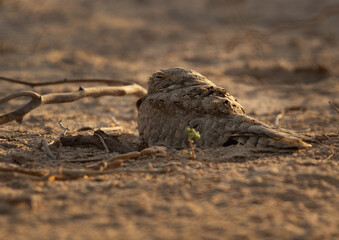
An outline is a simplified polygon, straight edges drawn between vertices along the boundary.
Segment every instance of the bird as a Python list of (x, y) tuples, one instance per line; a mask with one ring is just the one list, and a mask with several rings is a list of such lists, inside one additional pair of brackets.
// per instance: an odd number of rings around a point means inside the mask
[(188, 138), (185, 130), (187, 127), (192, 128), (199, 132), (201, 137), (195, 140), (195, 145), (202, 148), (225, 147), (233, 145), (243, 145), (258, 148), (289, 149), (299, 149), (311, 147), (311, 145), (305, 142), (291, 131), (270, 126), (256, 119), (246, 115), (244, 109), (235, 97), (228, 93), (226, 89), (217, 86), (211, 81), (201, 74), (191, 69), (182, 67), (176, 67), (156, 71), (149, 77), (147, 94), (138, 100), (136, 104), (138, 111), (138, 128), (140, 140), (149, 145), (159, 145), (171, 148), (181, 149), (188, 146)]

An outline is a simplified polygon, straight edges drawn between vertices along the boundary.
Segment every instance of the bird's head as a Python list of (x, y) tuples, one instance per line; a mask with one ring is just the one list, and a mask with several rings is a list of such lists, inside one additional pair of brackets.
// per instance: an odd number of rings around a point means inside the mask
[(195, 71), (188, 68), (177, 67), (171, 68), (157, 71), (153, 73), (149, 80), (149, 86), (148, 93), (167, 92), (176, 89), (180, 89), (186, 87), (200, 85), (209, 85), (215, 86), (215, 84), (199, 73)]

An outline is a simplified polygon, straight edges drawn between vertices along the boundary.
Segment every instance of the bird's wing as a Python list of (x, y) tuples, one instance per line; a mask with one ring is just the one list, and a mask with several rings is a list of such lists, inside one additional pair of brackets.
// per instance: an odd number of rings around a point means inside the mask
[(140, 106), (146, 98), (150, 105), (160, 110), (173, 109), (175, 108), (183, 110), (187, 112), (199, 114), (222, 115), (227, 115), (236, 113), (241, 115), (245, 113), (244, 109), (237, 100), (224, 89), (219, 87), (206, 85), (207, 86), (192, 86), (173, 91), (158, 93), (147, 95), (143, 98), (138, 101), (137, 105)]

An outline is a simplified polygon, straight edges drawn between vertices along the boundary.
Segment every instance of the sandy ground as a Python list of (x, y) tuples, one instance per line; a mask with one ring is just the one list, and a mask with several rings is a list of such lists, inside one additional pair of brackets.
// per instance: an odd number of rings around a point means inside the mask
[[(186, 66), (200, 72), (238, 98), (248, 114), (273, 125), (278, 114), (285, 109), (295, 109), (285, 113), (280, 120), (280, 126), (303, 134), (311, 139), (312, 149), (291, 153), (267, 153), (236, 146), (227, 148), (198, 150), (198, 160), (194, 161), (180, 151), (168, 151), (166, 156), (159, 154), (127, 161), (122, 168), (144, 169), (170, 167), (173, 171), (163, 174), (120, 173), (70, 181), (35, 182), (24, 178), (0, 177), (0, 239), (339, 239), (339, 115), (328, 104), (329, 99), (339, 104), (339, 56), (338, 5), (336, 0), (267, 1), (201, 0), (197, 1), (133, 0), (120, 1), (62, 0), (1, 0), (0, 5), (0, 75), (30, 81), (47, 81), (68, 78), (109, 78), (127, 80), (147, 86), (147, 80), (151, 73), (158, 69), (176, 66)], [(80, 134), (76, 130), (85, 127), (97, 128), (115, 126), (112, 117), (128, 132), (135, 133), (137, 114), (135, 103), (138, 98), (129, 96), (79, 100), (75, 103), (43, 106), (28, 114), (21, 125), (11, 122), (0, 127), (0, 166), (14, 165), (30, 169), (56, 169), (61, 163), (49, 159), (44, 152), (27, 147), (17, 140), (36, 146), (44, 138), (49, 142), (62, 133), (57, 121), (61, 119), (72, 135)], [(103, 156), (105, 151), (92, 147), (62, 147), (62, 159)], [(28, 87), (1, 81), (0, 97), (22, 90), (33, 90)], [(77, 85), (37, 88), (33, 89), (41, 94), (77, 90)], [(1, 114), (14, 109), (26, 101), (21, 98), (0, 107)], [(82, 168), (82, 164), (63, 164), (64, 168)], [(315, 18), (326, 7), (323, 14), (313, 22), (302, 20)]]

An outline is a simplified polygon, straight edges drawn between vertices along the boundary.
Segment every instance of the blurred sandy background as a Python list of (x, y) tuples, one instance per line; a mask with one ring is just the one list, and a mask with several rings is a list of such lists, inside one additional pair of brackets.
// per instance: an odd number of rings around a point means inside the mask
[[(159, 156), (127, 162), (127, 166), (144, 168), (150, 161), (154, 167), (168, 165), (177, 167), (173, 173), (156, 176), (134, 174), (119, 174), (78, 181), (37, 183), (23, 180), (5, 179), (0, 181), (0, 239), (339, 239), (339, 169), (338, 114), (329, 107), (328, 100), (339, 103), (339, 5), (337, 0), (274, 0), (184, 0), (114, 0), (72, 0), (0, 0), (0, 75), (30, 81), (47, 81), (68, 78), (102, 78), (127, 80), (147, 87), (148, 76), (157, 69), (179, 66), (189, 67), (203, 74), (238, 98), (249, 114), (272, 125), (279, 112), (291, 107), (297, 110), (285, 114), (280, 123), (282, 127), (308, 134), (315, 140), (313, 150), (291, 154), (244, 154), (225, 149), (213, 149), (198, 153), (199, 161), (191, 161), (178, 151), (170, 153), (167, 157)], [(50, 141), (61, 133), (56, 121), (61, 120), (74, 131), (82, 127), (108, 127), (113, 125), (112, 116), (129, 132), (135, 132), (137, 115), (134, 97), (105, 97), (97, 99), (85, 99), (71, 104), (41, 107), (28, 114), (21, 125), (11, 123), (0, 126), (0, 163), (11, 163), (30, 168), (57, 166), (42, 153), (34, 151), (21, 144), (7, 140), (13, 137), (34, 145), (43, 137)], [(63, 148), (64, 157), (76, 155), (90, 156), (103, 151), (93, 148)], [(0, 97), (29, 88), (1, 81)], [(71, 85), (33, 89), (40, 93), (75, 91), (78, 86)], [(22, 102), (15, 101), (0, 107), (1, 114), (9, 111)], [(22, 153), (30, 160), (19, 161), (11, 156)]]

